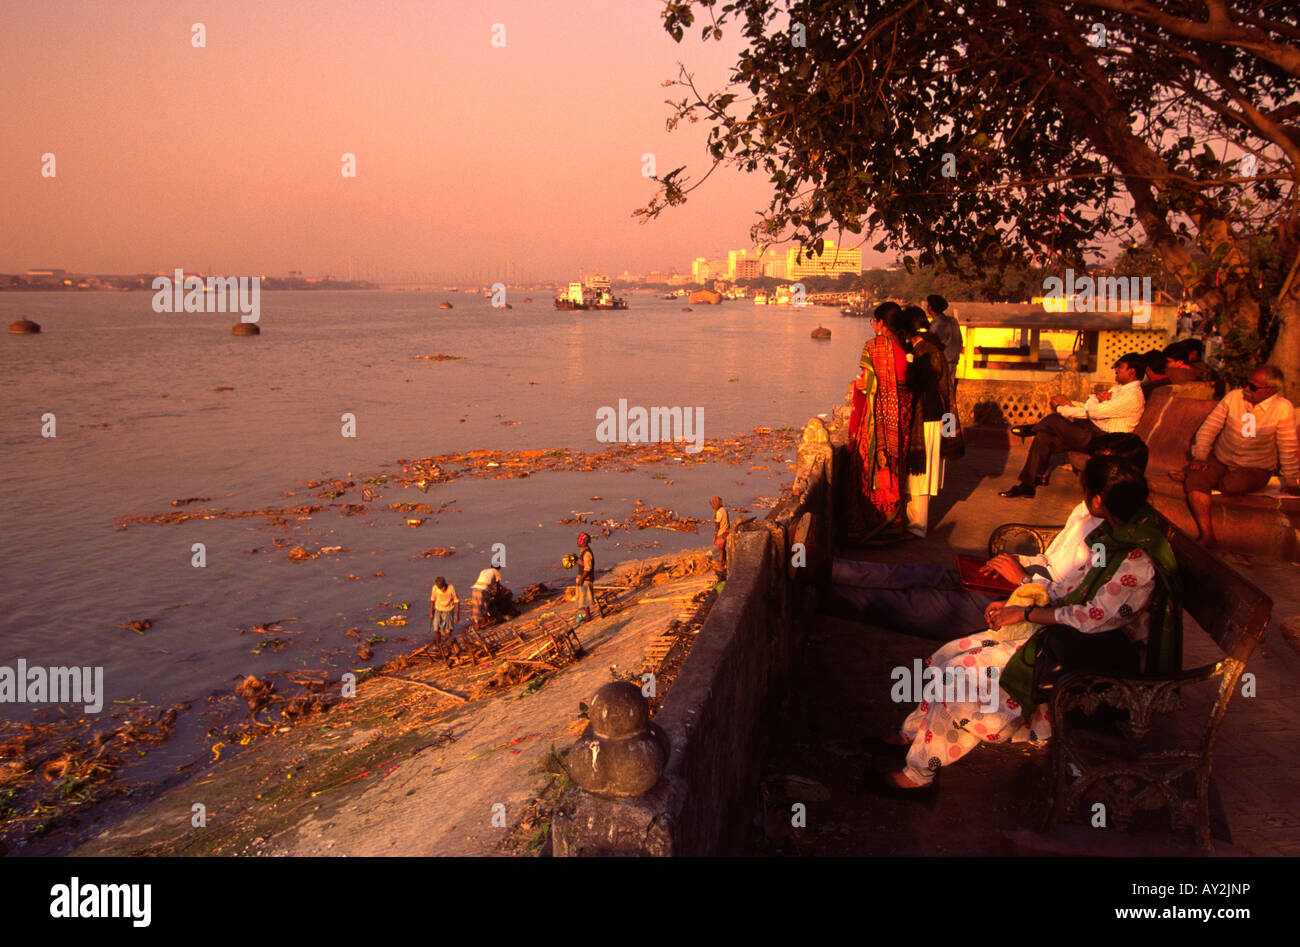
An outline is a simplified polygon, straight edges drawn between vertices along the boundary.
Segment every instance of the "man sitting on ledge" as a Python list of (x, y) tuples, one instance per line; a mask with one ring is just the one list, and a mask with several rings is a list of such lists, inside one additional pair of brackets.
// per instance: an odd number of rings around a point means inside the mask
[(1059, 451), (1088, 450), (1093, 439), (1103, 433), (1128, 433), (1136, 429), (1146, 405), (1140, 382), (1145, 366), (1141, 355), (1129, 352), (1114, 364), (1116, 384), (1107, 392), (1089, 397), (1086, 402), (1074, 402), (1061, 395), (1053, 396), (1050, 403), (1055, 413), (1029, 426), (1013, 426), (1012, 432), (1022, 437), (1034, 436), (1028, 456), (1016, 484), (998, 494), (1003, 497), (1034, 497), (1037, 485), (1046, 485), (1052, 456)]
[[(834, 559), (831, 578), (841, 604), (838, 611), (901, 632), (940, 641), (985, 628), (989, 606), (1000, 602), (995, 595), (965, 589), (955, 569), (925, 564), (900, 564)], [(1041, 556), (1001, 555), (991, 558), (982, 571), (1014, 583), (1037, 582), (1045, 586), (1050, 597), (1057, 597), (1075, 586), (1091, 564), (1092, 550), (1084, 538), (1102, 522), (1080, 501), (1071, 511), (1065, 525)], [(1141, 438), (1133, 434), (1102, 434), (1094, 442), (1094, 456), (1107, 456), (1145, 472), (1149, 452)]]
[(1278, 393), (1284, 381), (1282, 370), (1272, 365), (1263, 365), (1253, 371), (1244, 388), (1231, 390), (1216, 406), (1197, 431), (1191, 451), (1192, 459), (1183, 469), (1169, 472), (1172, 478), (1183, 482), (1189, 506), (1199, 528), (1198, 537), (1207, 549), (1217, 545), (1211, 517), (1211, 492), (1216, 488), (1229, 497), (1263, 490), (1275, 471), (1280, 470), (1287, 493), (1300, 493), (1300, 460), (1297, 456), (1296, 419), (1293, 404)]

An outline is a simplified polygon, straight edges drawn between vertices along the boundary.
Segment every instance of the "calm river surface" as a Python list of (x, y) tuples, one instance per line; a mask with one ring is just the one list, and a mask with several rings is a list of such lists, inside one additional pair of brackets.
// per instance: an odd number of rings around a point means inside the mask
[[(596, 440), (596, 410), (618, 405), (703, 407), (705, 442), (763, 427), (796, 427), (842, 400), (870, 323), (840, 318), (836, 309), (758, 307), (744, 301), (680, 312), (682, 304), (634, 293), (627, 312), (555, 312), (546, 293), (511, 294), (512, 310), (494, 310), (483, 297), (437, 292), (270, 292), (261, 294), (261, 337), (231, 337), (235, 315), (153, 313), (150, 293), (0, 293), (3, 323), (30, 316), (44, 327), (38, 336), (5, 336), (0, 349), (0, 438), (4, 459), (0, 664), (103, 665), (107, 702), (137, 698), (160, 704), (201, 698), (246, 674), (302, 668), (354, 668), (356, 643), (346, 629), (409, 639), (376, 646), (376, 663), (426, 640), (428, 587), (435, 574), (445, 574), (466, 597), (494, 542), (507, 545), (505, 579), (512, 588), (571, 575), (558, 565), (578, 530), (555, 522), (578, 511), (622, 521), (638, 499), (707, 520), (699, 535), (651, 529), (595, 538), (599, 565), (709, 543), (707, 497), (717, 492), (733, 509), (774, 493), (793, 476), (783, 463), (671, 465), (634, 472), (544, 473), (517, 480), (462, 479), (421, 492), (388, 484), (368, 515), (345, 517), (329, 509), (284, 531), (258, 518), (115, 527), (118, 516), (169, 512), (175, 498), (211, 497), (197, 506), (244, 510), (318, 502), (307, 480), (401, 472), (392, 461), (471, 449), (603, 448)], [(238, 629), (293, 616), (287, 648), (254, 654), (257, 638)], [(400, 501), (452, 503), (452, 510), (414, 530), (386, 505)], [(272, 540), (286, 536), (309, 547), (341, 544), (348, 552), (296, 564)], [(381, 603), (411, 602), (409, 627), (382, 628), (375, 621), (400, 612)], [(819, 321), (834, 330), (831, 342), (813, 342), (808, 333)], [(0, 703), (0, 716), (24, 718), (32, 706)], [(421, 549), (455, 547), (454, 558), (420, 559)], [(345, 411), (356, 415), (356, 438), (340, 436)], [(192, 543), (206, 545), (206, 568), (192, 567)], [(143, 617), (154, 623), (143, 635), (118, 626)], [(41, 437), (43, 414), (54, 414), (57, 437)], [(409, 356), (443, 352), (460, 361), (414, 361)]]

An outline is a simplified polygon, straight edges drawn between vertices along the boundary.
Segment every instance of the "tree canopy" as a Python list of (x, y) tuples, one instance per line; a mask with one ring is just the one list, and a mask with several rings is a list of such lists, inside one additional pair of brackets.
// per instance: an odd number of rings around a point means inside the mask
[[(683, 96), (671, 101), (670, 128), (682, 120), (708, 122), (710, 161), (768, 175), (774, 193), (752, 234), (759, 245), (793, 238), (815, 254), (833, 234), (859, 234), (867, 247), (899, 253), (906, 262), (985, 270), (1006, 266), (1081, 267), (1118, 247), (1147, 245), (1185, 293), (1218, 318), (1242, 367), (1272, 351), (1294, 394), (1300, 381), (1300, 230), (1297, 184), (1300, 180), (1300, 4), (1253, 0), (668, 0), (663, 25), (679, 41), (695, 27), (706, 42), (737, 29), (745, 42), (726, 88), (701, 91), (685, 68), (671, 83)], [(686, 199), (694, 186), (679, 167), (657, 179), (659, 191), (637, 214), (649, 219)]]

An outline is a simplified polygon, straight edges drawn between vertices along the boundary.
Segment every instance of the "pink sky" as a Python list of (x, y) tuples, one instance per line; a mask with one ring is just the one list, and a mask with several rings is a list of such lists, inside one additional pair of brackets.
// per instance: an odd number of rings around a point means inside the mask
[[(660, 173), (686, 163), (696, 180), (708, 168), (703, 125), (665, 132), (667, 80), (683, 61), (707, 87), (719, 87), (735, 57), (735, 41), (703, 44), (696, 31), (678, 46), (661, 28), (659, 1), (430, 3), (134, 2), (49, 3), (0, 7), (0, 87), (6, 107), (0, 155), (6, 222), (0, 233), (0, 272), (47, 266), (93, 273), (188, 269), (275, 275), (293, 269), (346, 277), (348, 264), (457, 274), (514, 260), (521, 274), (564, 279), (582, 269), (685, 269), (693, 257), (747, 245), (747, 231), (769, 194), (765, 177), (720, 170), (683, 206), (644, 226), (629, 216), (654, 190), (641, 173), (643, 152), (654, 152)], [(357, 154), (357, 178), (340, 175), (342, 153)], [(57, 178), (40, 177), (41, 155), (56, 155)], [(205, 24), (207, 48), (191, 46), (191, 24)], [(505, 48), (490, 45), (494, 23), (505, 24)]]

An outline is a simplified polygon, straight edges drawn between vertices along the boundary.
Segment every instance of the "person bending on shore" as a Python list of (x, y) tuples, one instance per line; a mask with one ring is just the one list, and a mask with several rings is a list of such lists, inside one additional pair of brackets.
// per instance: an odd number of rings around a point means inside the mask
[[(830, 610), (847, 617), (931, 640), (950, 641), (954, 632), (976, 632), (986, 627), (985, 612), (998, 599), (994, 595), (965, 588), (956, 570), (938, 565), (910, 563), (889, 563), (834, 559), (831, 576), (837, 601)], [(1076, 585), (1087, 570), (1093, 552), (1084, 539), (1102, 522), (1082, 500), (1072, 509), (1062, 530), (1054, 537), (1042, 554), (1031, 556), (1002, 553), (991, 558), (980, 571), (987, 575), (997, 575), (1016, 585), (1039, 583), (1055, 598), (1063, 595)], [(1148, 462), (1148, 448), (1137, 434), (1103, 434), (1094, 441), (1094, 456), (1134, 465), (1144, 473)]]
[(1074, 402), (1062, 395), (1054, 395), (1049, 401), (1055, 413), (1031, 425), (1012, 427), (1012, 432), (1022, 437), (1033, 436), (1033, 442), (1016, 484), (1000, 492), (1001, 497), (1034, 497), (1037, 486), (1047, 484), (1052, 456), (1059, 451), (1088, 450), (1091, 441), (1102, 433), (1129, 433), (1137, 427), (1145, 407), (1140, 381), (1145, 369), (1141, 356), (1131, 352), (1114, 363), (1116, 383), (1107, 393), (1091, 396), (1084, 402)]
[(889, 787), (912, 792), (928, 787), (941, 767), (952, 764), (980, 744), (1047, 740), (1051, 734), (1047, 704), (1039, 704), (1036, 684), (1049, 683), (1066, 670), (1092, 669), (1114, 673), (1136, 673), (1145, 654), (1145, 673), (1168, 674), (1181, 670), (1182, 650), (1181, 606), (1176, 562), (1153, 509), (1147, 504), (1148, 490), (1144, 475), (1136, 466), (1096, 456), (1088, 461), (1082, 477), (1087, 508), (1102, 521), (1086, 538), (1087, 545), (1100, 548), (1075, 586), (1059, 598), (1038, 585), (1016, 590), (1008, 602), (991, 604), (987, 613), (988, 631), (950, 641), (925, 663), (944, 679), (976, 674), (997, 682), (990, 702), (964, 699), (921, 701), (896, 734), (884, 738), (885, 743), (909, 747), (904, 768), (885, 777)]
[(726, 544), (729, 533), (729, 517), (728, 512), (719, 496), (710, 497), (710, 505), (714, 511), (714, 545), (719, 551), (721, 567), (725, 570), (726, 566)]
[(1297, 456), (1296, 418), (1293, 404), (1278, 393), (1284, 381), (1282, 370), (1272, 365), (1263, 365), (1253, 371), (1244, 387), (1230, 391), (1216, 406), (1197, 431), (1191, 450), (1191, 460), (1183, 469), (1169, 472), (1172, 478), (1183, 482), (1188, 504), (1199, 529), (1198, 537), (1208, 549), (1217, 545), (1211, 514), (1211, 492), (1216, 489), (1226, 496), (1242, 495), (1262, 490), (1276, 471), (1280, 472), (1287, 493), (1300, 493), (1300, 460)]
[(501, 577), (499, 571), (493, 567), (489, 567), (481, 571), (473, 587), (470, 608), (470, 623), (475, 630), (482, 628), (490, 622), (493, 616), (491, 607), (494, 596), (501, 583)]
[(577, 563), (579, 572), (575, 583), (577, 588), (576, 603), (579, 610), (579, 621), (591, 621), (591, 609), (595, 609), (597, 617), (604, 617), (594, 594), (594, 574), (595, 570), (594, 555), (590, 547), (590, 536), (584, 532), (577, 537), (578, 550)]
[(431, 590), (430, 605), (430, 616), (433, 621), (434, 644), (440, 653), (444, 651), (443, 637), (445, 633), (447, 645), (453, 641), (454, 627), (459, 618), (459, 601), (455, 587), (449, 584), (443, 576), (437, 576)]

